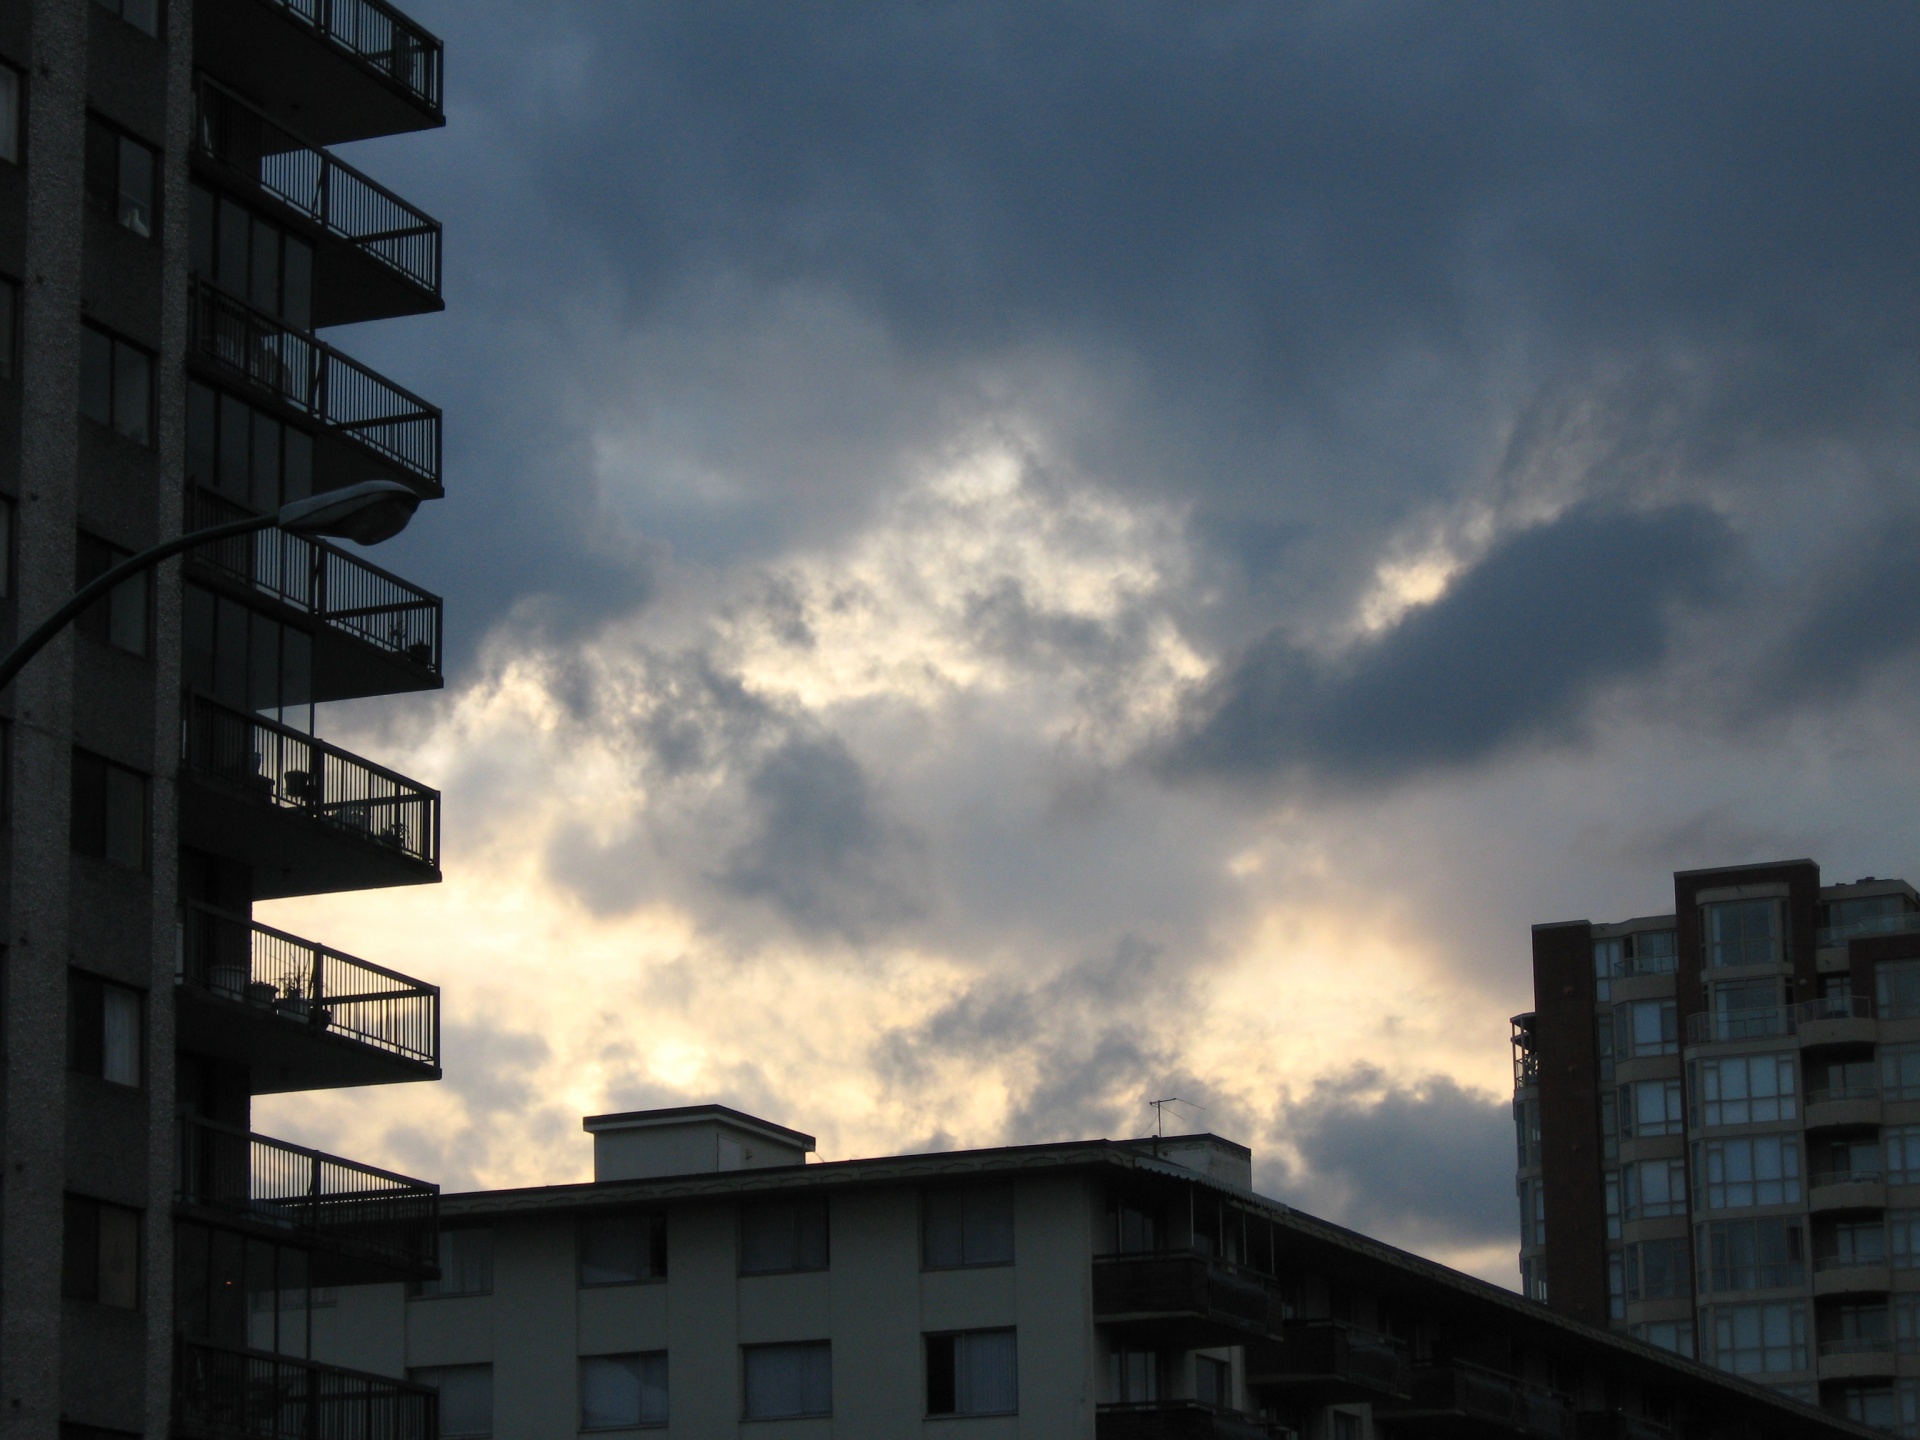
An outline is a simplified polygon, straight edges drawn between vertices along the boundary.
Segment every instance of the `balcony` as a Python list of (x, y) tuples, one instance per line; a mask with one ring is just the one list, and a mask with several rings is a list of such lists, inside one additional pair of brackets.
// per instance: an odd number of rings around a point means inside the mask
[(438, 409), (305, 331), (296, 330), (207, 283), (196, 279), (190, 291), (188, 359), (211, 380), (273, 404), (315, 425), (314, 490), (327, 490), (371, 478), (391, 478), (415, 487), (431, 498), (441, 494), (441, 415)]
[(1795, 1017), (1791, 1007), (1771, 1006), (1744, 1010), (1698, 1012), (1687, 1017), (1687, 1037), (1689, 1045), (1760, 1039), (1795, 1034)]
[(193, 1116), (181, 1116), (178, 1127), (177, 1207), (228, 1227), (244, 1229), (281, 1242), (304, 1243), (316, 1249), (314, 1283), (333, 1286), (431, 1275), (437, 1250), (438, 1186)]
[(1809, 1130), (1839, 1128), (1854, 1128), (1878, 1125), (1882, 1118), (1880, 1094), (1877, 1086), (1833, 1086), (1808, 1089), (1805, 1099), (1805, 1127)]
[(1808, 1196), (1809, 1209), (1813, 1212), (1876, 1209), (1885, 1207), (1884, 1173), (1878, 1170), (1834, 1170), (1811, 1174)]
[[(312, 698), (317, 702), (435, 689), (443, 685), (441, 638), (442, 604), (440, 598), (329, 543), (270, 529), (197, 547), (188, 554), (195, 578), (259, 609), (265, 601), (281, 620), (313, 635)], [(202, 487), (188, 492), (188, 529), (198, 529), (244, 518), (252, 511)]]
[(1816, 933), (1816, 947), (1824, 949), (1846, 946), (1854, 937), (1920, 932), (1920, 912), (1900, 912), (1892, 914), (1865, 917), (1840, 926), (1821, 927)]
[(439, 1079), (439, 990), (381, 966), (197, 903), (183, 914), (177, 1027), (182, 1046), (248, 1068), (254, 1094)]
[(1398, 1341), (1335, 1321), (1287, 1321), (1278, 1342), (1249, 1342), (1245, 1360), (1247, 1382), (1250, 1386), (1288, 1390), (1322, 1403), (1408, 1397), (1411, 1372), (1405, 1349)]
[(1815, 1257), (1814, 1292), (1816, 1296), (1837, 1295), (1886, 1294), (1891, 1288), (1891, 1271), (1886, 1259), (1865, 1259), (1853, 1256), (1832, 1255)]
[(1255, 1418), (1193, 1400), (1102, 1403), (1096, 1411), (1095, 1440), (1270, 1440), (1274, 1432)]
[(303, 129), (319, 143), (332, 144), (435, 127), (444, 123), (442, 96), (443, 48), (441, 40), (382, 0), (198, 0), (194, 28), (196, 64), (244, 90), (272, 97), (275, 108), (298, 118)]
[(1236, 1344), (1279, 1334), (1280, 1300), (1257, 1272), (1190, 1252), (1157, 1252), (1098, 1257), (1093, 1261), (1093, 1306), (1095, 1322), (1142, 1340), (1187, 1349)]
[(182, 1340), (176, 1342), (171, 1435), (184, 1440), (436, 1440), (438, 1433), (437, 1392), (400, 1380), (268, 1353)]
[(195, 86), (194, 158), (204, 172), (290, 213), (301, 228), (316, 227), (322, 238), (315, 255), (314, 322), (316, 328), (441, 310), (441, 226), (438, 222), (322, 148), (306, 142), (215, 81), (201, 75)]
[(1826, 1045), (1872, 1043), (1877, 1037), (1876, 1011), (1874, 1001), (1869, 997), (1824, 997), (1792, 1006), (1791, 1018), (1804, 1049)]
[(1575, 1440), (1575, 1417), (1569, 1397), (1473, 1365), (1457, 1362), (1414, 1370), (1411, 1400), (1373, 1408), (1376, 1424), (1400, 1436), (1481, 1436), (1489, 1434), (1530, 1437), (1534, 1440)]
[(202, 695), (185, 697), (180, 802), (180, 842), (252, 868), (255, 899), (438, 882), (439, 792), (283, 725), (227, 707)]
[(1818, 1374), (1821, 1380), (1881, 1379), (1893, 1377), (1897, 1372), (1893, 1344), (1889, 1336), (1855, 1337), (1824, 1340), (1819, 1343)]

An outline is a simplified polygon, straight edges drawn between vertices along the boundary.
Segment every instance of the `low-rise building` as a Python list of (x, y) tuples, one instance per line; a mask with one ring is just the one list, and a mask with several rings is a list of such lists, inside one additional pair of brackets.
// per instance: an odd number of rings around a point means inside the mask
[(593, 1182), (444, 1196), (439, 1279), (341, 1289), (314, 1317), (315, 1350), (337, 1365), (434, 1385), (445, 1439), (494, 1435), (526, 1440), (655, 1426), (678, 1436), (882, 1437), (939, 1434), (1126, 1440), (1220, 1437), (1314, 1440), (1497, 1435), (1562, 1440), (1867, 1436), (1867, 1430), (1661, 1350), (1529, 1304), (1523, 1297), (1304, 1214), (1252, 1191), (1251, 1152), (1215, 1135), (1048, 1144), (807, 1164), (812, 1137), (717, 1106), (588, 1117), (596, 1157)]

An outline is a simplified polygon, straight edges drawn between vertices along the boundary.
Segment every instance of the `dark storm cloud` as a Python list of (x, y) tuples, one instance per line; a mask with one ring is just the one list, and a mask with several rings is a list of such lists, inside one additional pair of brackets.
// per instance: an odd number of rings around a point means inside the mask
[[(1190, 504), (1193, 535), (1255, 587), (1248, 604), (1303, 603), (1355, 569), (1408, 508), (1458, 491), (1537, 374), (1573, 383), (1619, 360), (1667, 355), (1710, 382), (1711, 403), (1682, 434), (1680, 451), (1707, 470), (1789, 438), (1907, 429), (1920, 313), (1909, 241), (1920, 213), (1920, 98), (1906, 74), (1920, 13), (1795, 7), (1032, 4), (573, 6), (439, 1), (420, 10), (448, 34), (456, 125), (395, 155), (396, 171), (447, 214), (452, 298), (436, 365), (450, 404), (455, 472), (446, 521), (477, 565), (451, 580), (474, 627), (529, 590), (594, 615), (640, 603), (657, 541), (709, 558), (776, 555), (797, 536), (858, 524), (862, 496), (892, 481), (900, 447), (937, 440), (966, 411), (995, 404), (980, 376), (1015, 355), (1055, 356), (1104, 398), (1069, 459), (1113, 484)], [(667, 394), (680, 450), (628, 510), (610, 514), (580, 430)], [(840, 351), (836, 316), (874, 327), (870, 374)], [(594, 327), (625, 328), (636, 349), (611, 354)], [(783, 311), (796, 292), (820, 308)]]
[(1920, 639), (1920, 521), (1910, 516), (1889, 516), (1874, 526), (1833, 563), (1820, 595), (1782, 647), (1773, 665), (1758, 676), (1757, 701), (1771, 709), (1785, 700), (1833, 702), (1848, 700), (1888, 664), (1912, 655)]
[(1467, 1247), (1511, 1239), (1515, 1215), (1513, 1193), (1514, 1136), (1509, 1104), (1437, 1076), (1415, 1087), (1392, 1088), (1379, 1072), (1362, 1067), (1319, 1083), (1304, 1098), (1287, 1106), (1278, 1124), (1303, 1161), (1303, 1172), (1285, 1178), (1278, 1192), (1309, 1210), (1366, 1232)]
[(1275, 631), (1223, 675), (1200, 704), (1201, 715), (1166, 762), (1175, 773), (1261, 774), (1305, 770), (1363, 782), (1397, 777), (1422, 768), (1475, 761), (1521, 741), (1577, 735), (1587, 703), (1603, 685), (1642, 673), (1660, 662), (1668, 646), (1669, 613), (1677, 601), (1711, 593), (1728, 557), (1729, 541), (1723, 521), (1700, 508), (1678, 507), (1644, 514), (1578, 510), (1507, 539), (1431, 604), (1415, 609), (1380, 637), (1332, 658), (1310, 653)]

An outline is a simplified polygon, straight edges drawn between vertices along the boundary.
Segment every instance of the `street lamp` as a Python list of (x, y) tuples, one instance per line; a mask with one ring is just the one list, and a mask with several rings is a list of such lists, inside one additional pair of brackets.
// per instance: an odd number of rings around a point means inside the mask
[(420, 496), (407, 486), (389, 480), (370, 480), (283, 505), (278, 511), (212, 526), (171, 539), (130, 557), (87, 584), (0, 661), (0, 690), (68, 623), (127, 578), (154, 567), (171, 556), (206, 543), (276, 528), (294, 535), (351, 539), (362, 545), (378, 544), (403, 530), (419, 504)]

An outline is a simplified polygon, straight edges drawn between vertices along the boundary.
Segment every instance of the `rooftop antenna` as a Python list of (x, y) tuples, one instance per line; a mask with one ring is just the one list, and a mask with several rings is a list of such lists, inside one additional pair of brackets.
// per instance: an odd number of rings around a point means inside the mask
[(1156, 1120), (1155, 1139), (1164, 1138), (1164, 1108), (1169, 1105), (1185, 1105), (1204, 1113), (1205, 1107), (1178, 1097), (1169, 1097), (1149, 1102), (1150, 1107), (1156, 1111)]

